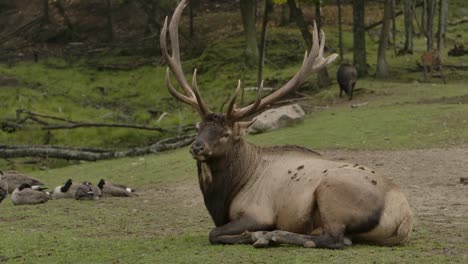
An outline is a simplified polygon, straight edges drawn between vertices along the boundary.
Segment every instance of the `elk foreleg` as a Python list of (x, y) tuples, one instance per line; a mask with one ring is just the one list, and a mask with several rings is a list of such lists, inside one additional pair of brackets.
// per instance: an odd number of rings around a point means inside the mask
[(222, 226), (212, 229), (209, 235), (209, 240), (211, 244), (251, 244), (255, 241), (252, 238), (251, 232), (258, 231), (269, 231), (273, 229), (273, 226), (269, 224), (263, 224), (253, 219), (248, 217), (244, 217), (234, 221), (232, 221)]
[(319, 248), (338, 249), (342, 249), (344, 245), (343, 233), (339, 232), (335, 235), (328, 233), (324, 233), (320, 235), (309, 235), (299, 234), (280, 230), (276, 230), (263, 234), (254, 234), (252, 237), (257, 240), (252, 244), (256, 247), (265, 247), (270, 245), (281, 244), (288, 244), (297, 245), (309, 248)]

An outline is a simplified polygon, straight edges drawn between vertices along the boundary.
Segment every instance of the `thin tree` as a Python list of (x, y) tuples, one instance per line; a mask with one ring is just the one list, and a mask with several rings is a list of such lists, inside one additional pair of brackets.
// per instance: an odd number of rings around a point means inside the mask
[(245, 57), (246, 55), (246, 62), (248, 66), (253, 67), (258, 59), (259, 55), (256, 34), (255, 12), (256, 8), (256, 0), (240, 0), (240, 7), (242, 20), (246, 42)]
[(435, 0), (427, 0), (426, 13), (426, 43), (427, 51), (429, 51), (433, 50), (434, 46), (434, 37), (433, 30), (435, 14), (435, 10), (437, 1)]
[(42, 21), (45, 25), (46, 24), (50, 22), (49, 13), (49, 0), (44, 0), (42, 1), (43, 7), (43, 14)]
[(385, 0), (384, 5), (384, 16), (382, 25), (381, 29), (379, 45), (378, 52), (377, 64), (376, 75), (377, 78), (384, 78), (389, 75), (388, 66), (386, 59), (386, 51), (388, 43), (389, 29), (390, 25), (390, 21), (392, 14), (392, 0)]
[(353, 57), (354, 64), (357, 69), (359, 77), (367, 76), (368, 72), (367, 69), (366, 54), (365, 31), (365, 20), (364, 22), (365, 14), (365, 0), (353, 0), (353, 45), (354, 43), (353, 52)]
[(298, 27), (299, 28), (303, 38), (308, 48), (312, 47), (312, 43), (311, 42), (312, 36), (309, 31), (307, 23), (305, 21), (302, 11), (296, 4), (295, 0), (287, 0), (288, 5), (290, 10), (290, 14), (292, 18), (295, 22)]
[(264, 0), (264, 11), (262, 21), (262, 28), (260, 41), (259, 52), (258, 74), (257, 83), (257, 87), (260, 87), (261, 83), (263, 79), (263, 70), (265, 54), (266, 43), (267, 29), (267, 24), (269, 19), (269, 15), (273, 8), (273, 4), (272, 0)]
[[(317, 78), (318, 86), (321, 87), (326, 87), (332, 84), (326, 67), (323, 67), (322, 69), (317, 72)], [(321, 0), (314, 0), (315, 12), (316, 21), (317, 27), (318, 32), (320, 32), (322, 27), (321, 12)]]
[(114, 22), (113, 13), (113, 5), (112, 0), (106, 0), (107, 14), (107, 24), (106, 28), (109, 43), (110, 41), (111, 43), (114, 39), (113, 20)]
[(403, 49), (399, 52), (402, 54), (412, 54), (413, 52), (413, 33), (414, 29), (413, 24), (413, 20), (415, 9), (415, 0), (403, 0), (404, 20), (405, 40)]
[(437, 41), (437, 48), (439, 51), (444, 48), (446, 38), (446, 34), (448, 19), (448, 0), (440, 0), (439, 5), (439, 13)]
[(396, 42), (396, 22), (395, 5), (395, 0), (392, 0), (391, 3), (391, 13), (392, 31), (392, 40), (394, 53), (396, 56), (397, 52), (396, 47), (397, 47)]
[(343, 62), (344, 58), (343, 44), (342, 29), (342, 15), (341, 4), (341, 0), (337, 0), (338, 16), (338, 32), (339, 46), (339, 50), (340, 62)]

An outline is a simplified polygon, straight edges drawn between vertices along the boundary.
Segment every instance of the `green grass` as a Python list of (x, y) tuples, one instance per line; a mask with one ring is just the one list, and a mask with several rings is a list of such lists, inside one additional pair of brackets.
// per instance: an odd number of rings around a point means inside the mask
[[(348, 262), (359, 263), (456, 263), (464, 260), (462, 252), (468, 251), (467, 245), (439, 232), (432, 232), (434, 228), (421, 223), (415, 226), (413, 237), (409, 243), (393, 248), (358, 245), (339, 251), (305, 249), (298, 247), (284, 246), (268, 249), (255, 249), (249, 246), (213, 246), (208, 243), (207, 235), (213, 225), (200, 198), (197, 182), (195, 165), (186, 148), (162, 154), (97, 162), (85, 162), (63, 168), (30, 172), (53, 187), (59, 185), (69, 178), (77, 182), (85, 180), (96, 182), (101, 178), (119, 182), (130, 183), (140, 191), (140, 197), (125, 199), (103, 199), (97, 202), (80, 202), (73, 200), (53, 200), (45, 205), (14, 207), (8, 197), (1, 205), (0, 223), (1, 243), (0, 259), (9, 263), (31, 263), (39, 261), (50, 263), (238, 263), (304, 263), (315, 262), (338, 263)], [(463, 84), (437, 85), (379, 82), (361, 81), (358, 86), (364, 91), (357, 97), (359, 102), (368, 101), (368, 105), (351, 109), (347, 100), (338, 101), (328, 109), (312, 111), (303, 123), (293, 127), (260, 135), (249, 136), (248, 140), (261, 145), (286, 144), (299, 144), (318, 149), (407, 149), (451, 146), (468, 143), (467, 104), (448, 104), (443, 101), (428, 103), (421, 100), (464, 95), (468, 92)], [(336, 89), (322, 93), (337, 94)], [(312, 105), (323, 100), (307, 102)]]
[[(416, 223), (412, 240), (404, 245), (392, 248), (358, 245), (339, 251), (284, 246), (267, 249), (255, 249), (249, 246), (211, 246), (206, 238), (213, 225), (201, 200), (197, 184), (195, 163), (184, 148), (162, 154), (97, 162), (73, 162), (61, 161), (45, 162), (45, 166), (25, 167), (22, 161), (0, 160), (0, 168), (20, 168), (43, 180), (52, 188), (71, 178), (76, 182), (87, 180), (95, 182), (102, 178), (130, 184), (139, 190), (141, 196), (129, 199), (109, 198), (94, 202), (80, 202), (73, 200), (53, 200), (43, 205), (14, 207), (8, 197), (0, 206), (0, 263), (291, 263), (460, 263), (466, 260), (467, 244), (460, 243), (445, 234), (434, 232), (434, 227)], [(439, 79), (434, 79), (434, 84), (421, 82), (422, 73), (408, 73), (406, 68), (413, 68), (424, 48), (424, 38), (415, 39), (415, 54), (395, 58), (389, 49), (387, 57), (392, 75), (388, 80), (360, 79), (356, 88), (361, 88), (352, 102), (337, 99), (337, 84), (313, 94), (313, 77), (301, 91), (313, 95), (311, 99), (300, 104), (309, 112), (305, 121), (295, 127), (248, 137), (249, 141), (260, 145), (297, 144), (316, 149), (388, 150), (458, 146), (468, 142), (468, 102), (457, 104), (445, 102), (442, 98), (467, 95), (466, 72), (446, 70), (449, 83), (443, 85)], [(0, 87), (1, 118), (14, 117), (16, 109), (21, 108), (80, 121), (132, 123), (168, 127), (192, 123), (199, 118), (193, 110), (171, 98), (164, 85), (165, 67), (146, 66), (127, 72), (98, 71), (83, 60), (72, 61), (50, 58), (37, 64), (25, 62), (14, 66), (0, 65), (0, 75), (15, 76), (20, 82), (19, 86)], [(206, 33), (212, 39), (200, 57), (188, 59), (184, 65), (187, 74), (198, 67), (201, 92), (212, 109), (218, 110), (224, 100), (235, 87), (237, 78), (245, 78), (247, 85), (255, 84), (256, 72), (246, 68), (239, 51), (243, 50), (243, 36), (239, 33), (240, 27), (232, 32), (214, 22), (222, 29)], [(0, 143), (5, 144), (44, 144), (47, 140), (52, 144), (122, 148), (144, 145), (170, 135), (160, 133), (118, 129), (99, 128), (53, 131), (50, 139), (44, 131), (29, 130), (12, 133), (0, 132)], [(290, 28), (274, 28), (269, 33), (265, 78), (267, 85), (275, 86), (294, 75), (303, 56), (299, 32)], [(368, 38), (368, 58), (371, 76), (375, 68), (377, 44)], [(449, 28), (447, 47), (451, 47), (459, 33), (464, 30), (461, 25)], [(351, 58), (352, 37), (349, 32), (344, 35), (346, 58)], [(170, 114), (161, 122), (149, 114), (148, 109), (156, 109)], [(135, 58), (99, 58), (100, 62), (112, 63), (130, 61)], [(336, 43), (336, 28), (325, 28), (329, 43)], [(231, 13), (218, 17), (218, 21), (239, 19)], [(464, 58), (445, 58), (448, 64), (461, 64)], [(366, 106), (351, 109), (350, 104), (368, 102)], [(328, 67), (332, 79), (338, 63)], [(247, 93), (246, 102), (254, 98), (255, 93)], [(461, 227), (464, 237), (468, 236), (465, 226)], [(455, 7), (451, 17), (459, 17)], [(97, 87), (105, 87), (105, 94)]]
[[(348, 103), (341, 102), (327, 110), (313, 111), (307, 118), (305, 122), (293, 128), (288, 128), (252, 138), (254, 142), (261, 144), (279, 144), (285, 142), (292, 144), (304, 145), (319, 149), (367, 149), (371, 150), (382, 149), (407, 149), (437, 147), (456, 145), (468, 142), (468, 120), (466, 116), (468, 109), (467, 101), (461, 104), (427, 103), (422, 103), (426, 100), (460, 96), (468, 94), (468, 91), (463, 84), (439, 85), (378, 82), (363, 81), (358, 83), (356, 87), (372, 91), (370, 95), (357, 99), (361, 102), (367, 101), (368, 105), (357, 108), (351, 108)], [(336, 90), (330, 92), (335, 97)]]

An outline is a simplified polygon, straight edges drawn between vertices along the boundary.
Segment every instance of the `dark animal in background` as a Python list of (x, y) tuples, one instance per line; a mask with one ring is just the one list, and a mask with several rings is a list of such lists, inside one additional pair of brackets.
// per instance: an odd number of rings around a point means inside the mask
[(448, 56), (454, 56), (456, 57), (461, 56), (465, 56), (463, 55), (468, 54), (468, 50), (465, 50), (463, 44), (455, 44), (453, 48), (448, 51)]
[(11, 198), (14, 205), (32, 205), (47, 202), (50, 198), (49, 194), (46, 192), (42, 192), (43, 188), (38, 188), (34, 189), (28, 184), (23, 184), (16, 188), (13, 192)]
[[(235, 93), (230, 99), (226, 113), (212, 113), (200, 95), (197, 85), (196, 70), (193, 75), (192, 87), (187, 81), (181, 65), (178, 37), (178, 24), (187, 0), (182, 0), (176, 9), (169, 26), (172, 56), (168, 52), (166, 37), (168, 27), (166, 18), (160, 36), (160, 46), (168, 66), (166, 81), (169, 91), (174, 97), (196, 109), (202, 120), (198, 128), (198, 133), (190, 151), (197, 164), (199, 185), (207, 208), (216, 227), (209, 233), (209, 241), (214, 244), (252, 244), (257, 247), (279, 244), (290, 244), (312, 247), (341, 249), (348, 239), (382, 245), (395, 245), (406, 241), (411, 233), (413, 220), (409, 204), (397, 185), (366, 167), (356, 164), (326, 160), (307, 148), (298, 146), (261, 147), (249, 143), (242, 138), (242, 131), (251, 125), (253, 121), (243, 121), (251, 114), (272, 104), (297, 88), (311, 75), (336, 59), (336, 54), (324, 58), (325, 36), (322, 31), (320, 41), (315, 23), (311, 52), (307, 54), (299, 71), (284, 85), (265, 97), (261, 97), (262, 83), (259, 87), (257, 99), (246, 107), (236, 107), (236, 99), (241, 89), (240, 80)], [(170, 70), (174, 75), (184, 92), (177, 91), (171, 83)]]
[(37, 179), (27, 175), (21, 173), (16, 171), (7, 171), (2, 173), (0, 176), (1, 180), (2, 179), (8, 183), (8, 192), (11, 193), (17, 188), (23, 184), (27, 184), (31, 186), (37, 186), (44, 185), (44, 183)]
[(358, 76), (356, 68), (353, 65), (349, 64), (341, 64), (337, 72), (337, 81), (339, 85), (340, 89), (340, 98), (342, 97), (342, 93), (343, 91), (349, 96), (349, 100), (352, 100), (353, 96), (354, 89)]

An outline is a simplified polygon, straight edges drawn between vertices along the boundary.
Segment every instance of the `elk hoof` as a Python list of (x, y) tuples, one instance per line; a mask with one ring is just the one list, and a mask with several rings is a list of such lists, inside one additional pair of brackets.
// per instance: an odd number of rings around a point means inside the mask
[(260, 238), (252, 245), (256, 248), (264, 248), (268, 246), (269, 245), (269, 241), (266, 239), (262, 237)]

